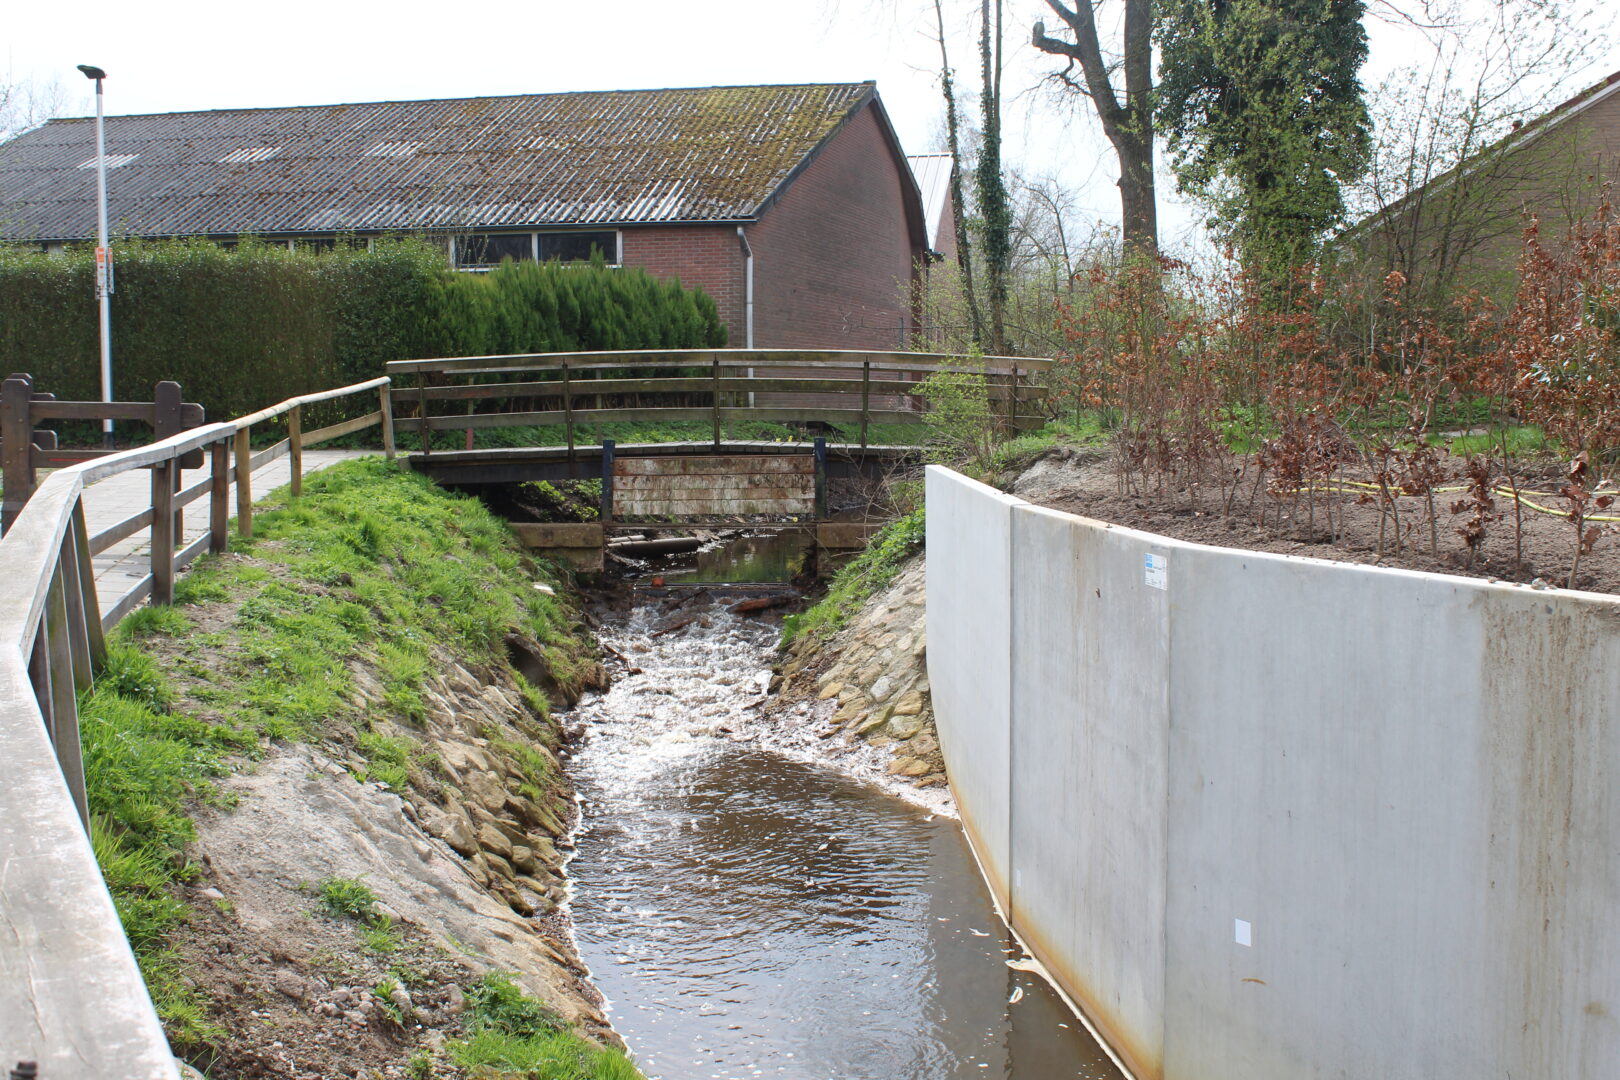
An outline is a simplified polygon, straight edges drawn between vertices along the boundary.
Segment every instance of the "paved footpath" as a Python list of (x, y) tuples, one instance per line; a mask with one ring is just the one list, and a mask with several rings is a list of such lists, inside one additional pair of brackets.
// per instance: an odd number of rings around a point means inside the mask
[[(138, 468), (111, 477), (89, 487), (83, 494), (88, 532), (91, 536), (151, 507), (150, 471)], [(93, 557), (99, 603), (103, 612), (149, 574), (149, 531), (142, 531)], [(253, 491), (258, 498), (291, 481), (291, 461), (287, 455), (261, 466), (253, 475)], [(208, 531), (209, 505), (206, 495), (184, 508), (183, 533), (177, 548)], [(335, 462), (370, 455), (375, 451), (333, 450), (306, 450), (303, 455), (305, 476)], [(208, 475), (208, 469), (185, 470), (181, 486), (188, 486)], [(234, 515), (235, 495), (233, 490), (231, 507)]]

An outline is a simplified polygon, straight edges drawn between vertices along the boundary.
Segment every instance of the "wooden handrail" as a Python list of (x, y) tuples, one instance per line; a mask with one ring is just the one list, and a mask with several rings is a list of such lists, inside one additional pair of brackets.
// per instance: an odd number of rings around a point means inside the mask
[[(689, 349), (601, 351), (421, 359), (389, 362), (385, 367), (394, 376), (415, 376), (414, 415), (393, 418), (400, 431), (420, 435), (423, 454), (433, 453), (432, 431), (466, 431), (469, 450), (476, 429), (561, 424), (571, 453), (581, 423), (708, 421), (712, 446), (721, 445), (723, 422), (751, 420), (796, 423), (847, 423), (858, 429), (860, 445), (868, 445), (872, 423), (921, 424), (927, 414), (916, 394), (929, 375), (945, 373), (982, 374), (995, 423), (1009, 430), (1039, 426), (1045, 389), (1028, 381), (1031, 374), (1050, 368), (1050, 359), (1017, 357), (964, 358), (956, 354), (837, 350)], [(808, 395), (845, 397), (842, 403), (815, 402)], [(453, 412), (433, 413), (432, 402), (452, 403)], [(614, 406), (601, 399), (614, 394), (627, 396), (624, 405)], [(631, 377), (626, 370), (653, 369), (653, 375)], [(668, 394), (661, 403), (649, 404), (647, 397)], [(497, 381), (463, 381), (493, 375)], [(501, 398), (514, 402), (502, 411)]]
[(495, 355), (388, 361), (384, 369), (392, 376), (422, 372), (473, 372), (571, 367), (575, 371), (602, 368), (669, 366), (707, 367), (715, 361), (741, 367), (779, 365), (859, 368), (867, 359), (881, 367), (905, 370), (929, 370), (943, 368), (967, 371), (978, 369), (1000, 369), (1046, 370), (1053, 362), (1047, 358), (991, 356), (966, 358), (958, 354), (868, 350), (806, 350), (688, 349), (684, 350), (634, 350)]
[[(393, 456), (389, 379), (385, 377), (330, 391), (300, 396), (236, 421), (195, 428), (154, 443), (61, 468), (39, 483), (0, 540), (0, 566), (6, 567), (8, 590), (0, 600), (0, 757), (8, 768), (0, 793), (0, 898), (7, 933), (0, 935), (0, 1046), (14, 1060), (37, 1060), (41, 1077), (82, 1077), (88, 1080), (176, 1080), (177, 1068), (89, 843), (87, 797), (78, 732), (77, 698), (106, 659), (102, 633), (149, 594), (156, 603), (171, 600), (175, 574), (202, 551), (226, 548), (231, 443), (241, 448), (240, 463), (250, 467), (249, 439), (253, 425), (289, 412), (299, 419), (301, 406), (376, 390), (380, 408), (371, 415), (304, 435), (295, 418), (287, 442), (298, 473), (304, 444), (381, 423), (387, 452)], [(105, 617), (95, 587), (92, 550), (101, 539), (131, 535), (143, 526), (151, 529), (150, 572), (134, 589), (108, 605)], [(91, 538), (85, 524), (84, 491), (95, 482), (136, 469), (151, 471), (151, 507)], [(180, 548), (180, 506), (206, 494), (210, 502), (209, 532)], [(181, 460), (207, 449), (212, 468), (209, 478), (181, 489)], [(238, 474), (239, 494), (250, 501), (239, 525), (251, 529), (251, 473)]]

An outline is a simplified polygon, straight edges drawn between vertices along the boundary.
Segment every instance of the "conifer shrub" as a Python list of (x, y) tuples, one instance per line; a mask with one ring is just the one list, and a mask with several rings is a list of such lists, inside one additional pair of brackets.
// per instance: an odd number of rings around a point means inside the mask
[[(296, 395), (375, 378), (388, 360), (442, 356), (608, 349), (702, 348), (723, 345), (726, 334), (712, 299), (673, 280), (661, 281), (641, 270), (595, 264), (508, 263), (486, 274), (450, 271), (441, 248), (420, 239), (397, 238), (319, 251), (248, 239), (230, 250), (206, 240), (120, 241), (116, 246), (116, 286), (111, 305), (114, 394), (118, 400), (150, 400), (154, 383), (172, 378), (216, 420), (239, 416)], [(94, 255), (87, 245), (53, 255), (0, 244), (0, 373), (30, 372), (39, 388), (65, 400), (99, 400), (99, 317), (94, 292)], [(322, 414), (305, 417), (306, 428), (338, 418)]]

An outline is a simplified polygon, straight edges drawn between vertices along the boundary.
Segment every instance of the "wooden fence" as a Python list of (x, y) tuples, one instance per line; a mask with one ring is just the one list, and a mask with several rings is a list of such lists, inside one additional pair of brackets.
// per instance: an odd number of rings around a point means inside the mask
[(431, 452), (430, 432), (560, 424), (570, 450), (580, 425), (614, 422), (698, 421), (710, 423), (716, 445), (727, 422), (752, 420), (792, 423), (824, 423), (858, 428), (860, 446), (867, 446), (870, 424), (923, 422), (924, 410), (917, 385), (936, 372), (983, 374), (991, 410), (1006, 429), (1019, 430), (1041, 426), (1045, 389), (1032, 378), (1049, 368), (1051, 360), (1019, 357), (985, 357), (967, 361), (958, 356), (930, 353), (719, 349), (558, 353), (390, 361), (386, 370), (397, 381), (400, 410), (415, 413), (395, 419), (399, 432), (419, 434), (423, 452)]
[[(916, 384), (934, 371), (982, 372), (987, 378), (989, 399), (1008, 429), (1036, 425), (1043, 390), (1029, 380), (1050, 361), (992, 356), (969, 364), (941, 354), (703, 350), (562, 354), (417, 360), (389, 363), (390, 375), (415, 375), (416, 386), (400, 396), (415, 415), (395, 420), (390, 377), (294, 398), (236, 421), (193, 427), (141, 447), (60, 467), (33, 490), (33, 469), (53, 447), (52, 436), (33, 425), (54, 418), (98, 419), (83, 403), (54, 403), (32, 391), (15, 397), (3, 438), (17, 469), (27, 448), (28, 492), (5, 491), (18, 505), (0, 544), (8, 592), (0, 604), (0, 759), (7, 769), (0, 790), (0, 1055), (35, 1063), (43, 1080), (175, 1080), (177, 1070), (92, 852), (76, 703), (105, 657), (105, 633), (140, 602), (171, 603), (176, 574), (205, 551), (226, 551), (232, 483), (240, 535), (252, 536), (252, 471), (283, 455), (291, 456), (292, 491), (300, 493), (304, 448), (377, 425), (387, 454), (394, 457), (394, 427), (421, 435), (426, 451), (430, 431), (560, 424), (572, 452), (577, 425), (615, 421), (707, 420), (717, 444), (730, 419), (858, 425), (863, 447), (871, 423), (921, 421)], [(150, 506), (93, 535), (87, 530), (84, 491), (100, 480), (135, 469), (150, 471)], [(103, 608), (95, 586), (93, 556), (144, 530), (150, 533), (149, 569), (141, 580)], [(308, 405), (375, 392), (379, 408), (363, 416), (305, 433), (301, 421)], [(179, 421), (178, 387), (153, 402), (116, 405), (118, 417), (165, 424)], [(209, 530), (181, 547), (183, 507), (208, 499)], [(253, 428), (285, 415), (288, 437), (256, 453), (250, 446)], [(187, 485), (181, 471), (205, 460), (208, 474)], [(433, 409), (456, 401), (463, 412), (437, 415)]]
[[(251, 535), (252, 471), (271, 459), (291, 455), (293, 492), (301, 490), (303, 448), (380, 424), (386, 453), (394, 457), (388, 378), (380, 378), (331, 391), (298, 397), (236, 421), (202, 426), (141, 447), (58, 469), (39, 484), (0, 540), (0, 558), (9, 590), (0, 605), (0, 759), (8, 772), (0, 788), (0, 1055), (38, 1063), (40, 1077), (173, 1080), (177, 1071), (90, 847), (77, 703), (105, 656), (104, 633), (143, 599), (171, 602), (175, 574), (202, 553), (227, 548), (230, 487), (235, 482), (240, 534)], [(92, 536), (87, 531), (83, 492), (98, 481), (137, 468), (151, 473), (151, 506)], [(93, 555), (145, 529), (151, 533), (149, 573), (102, 612), (95, 585)], [(363, 393), (378, 394), (379, 409), (365, 416), (306, 433), (300, 429), (303, 407)], [(211, 528), (178, 551), (180, 508), (207, 496)], [(288, 437), (257, 453), (251, 451), (251, 429), (281, 415), (288, 416)], [(178, 483), (183, 461), (200, 452), (209, 458), (209, 475), (188, 486)]]

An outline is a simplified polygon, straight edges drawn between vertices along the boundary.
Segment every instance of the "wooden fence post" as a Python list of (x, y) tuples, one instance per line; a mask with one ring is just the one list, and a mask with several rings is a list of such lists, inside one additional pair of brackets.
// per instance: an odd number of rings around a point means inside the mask
[(175, 524), (173, 479), (176, 468), (176, 461), (171, 458), (151, 466), (152, 518), (150, 537), (150, 563), (153, 580), (152, 603), (166, 605), (172, 603), (174, 582)]
[(228, 549), (228, 530), (230, 471), (229, 456), (230, 448), (223, 438), (210, 446), (210, 552), (223, 553)]
[(31, 376), (20, 373), (11, 375), (0, 387), (0, 471), (3, 481), (3, 503), (0, 507), (0, 531), (9, 530), (13, 521), (31, 496), (35, 487), (34, 478), (32, 443), (31, 403), (33, 394)]
[(73, 509), (72, 532), (77, 553), (78, 583), (81, 593), (81, 607), (85, 614), (85, 628), (88, 645), (91, 671), (99, 670), (106, 661), (106, 650), (95, 578), (93, 557), (91, 553), (82, 496)]
[(601, 471), (602, 483), (600, 518), (604, 526), (611, 520), (613, 513), (613, 491), (614, 471), (613, 466), (616, 441), (610, 438), (603, 438), (602, 443)]
[(300, 497), (302, 491), (303, 449), (301, 411), (301, 406), (295, 406), (288, 412), (288, 434), (291, 477), (291, 493), (294, 498)]
[[(166, 379), (154, 385), (153, 441), (158, 442), (180, 433), (184, 428), (181, 417), (182, 391), (180, 384)], [(176, 536), (183, 536), (183, 512), (177, 509), (175, 513), (174, 532)], [(178, 491), (182, 488), (182, 470), (177, 466), (172, 472), (173, 490)]]
[[(89, 689), (92, 681), (93, 667), (87, 626), (86, 595), (82, 587), (82, 571), (79, 559), (80, 554), (75, 527), (72, 524), (64, 537), (59, 554), (60, 571), (63, 579), (63, 594), (66, 613), (65, 629), (71, 662), (70, 671), (76, 694)], [(83, 504), (76, 504), (75, 511)]]
[(45, 643), (47, 689), (50, 699), (50, 730), (57, 759), (83, 824), (88, 829), (88, 814), (77, 711), (77, 695), (63, 565), (59, 557), (51, 580), (44, 619), (37, 634)]
[(387, 460), (392, 461), (396, 458), (396, 452), (392, 406), (391, 385), (386, 383), (379, 388), (379, 406), (383, 445)]
[(238, 530), (239, 535), (245, 538), (252, 537), (252, 500), (250, 427), (243, 427), (236, 432), (235, 444)]

